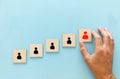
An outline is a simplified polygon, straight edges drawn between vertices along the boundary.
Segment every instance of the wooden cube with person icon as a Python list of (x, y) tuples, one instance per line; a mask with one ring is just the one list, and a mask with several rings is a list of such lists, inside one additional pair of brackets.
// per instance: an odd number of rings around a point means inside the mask
[(46, 42), (46, 52), (59, 52), (59, 40), (57, 39), (47, 39)]
[(75, 34), (69, 33), (70, 34), (64, 33), (62, 36), (62, 41), (63, 47), (75, 47), (76, 45), (76, 38)]
[(43, 48), (42, 44), (31, 44), (30, 47), (30, 57), (43, 57)]
[(92, 40), (91, 29), (79, 29), (79, 42), (92, 42)]
[(19, 50), (14, 50), (13, 53), (13, 62), (16, 63), (26, 63), (26, 49), (21, 49)]

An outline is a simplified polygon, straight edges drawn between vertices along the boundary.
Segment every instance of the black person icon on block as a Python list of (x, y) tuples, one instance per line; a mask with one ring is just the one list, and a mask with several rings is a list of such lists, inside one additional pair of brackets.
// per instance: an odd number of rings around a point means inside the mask
[(38, 54), (37, 46), (36, 48), (35, 46), (34, 54)]
[(21, 54), (19, 51), (17, 58), (19, 60), (21, 60), (22, 59)]
[(50, 49), (54, 50), (55, 48), (54, 43), (52, 41), (50, 48)]
[(71, 38), (69, 37), (68, 36), (67, 44), (72, 44)]

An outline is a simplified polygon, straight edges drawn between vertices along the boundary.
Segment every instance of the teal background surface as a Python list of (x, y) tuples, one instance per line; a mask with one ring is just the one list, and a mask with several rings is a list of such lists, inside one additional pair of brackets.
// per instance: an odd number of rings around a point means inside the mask
[[(120, 0), (0, 0), (0, 79), (95, 79), (94, 75), (92, 73), (86, 64), (79, 50), (78, 35), (78, 29), (83, 28), (89, 28), (93, 30), (97, 31), (98, 26), (105, 27), (107, 27), (113, 35), (115, 40), (115, 47), (113, 67), (113, 71), (116, 77), (116, 79), (120, 79)], [(22, 49), (24, 48), (28, 49), (27, 50), (27, 63), (25, 64), (13, 64), (12, 58), (12, 54), (14, 49)], [(58, 38), (60, 41), (60, 49), (59, 53), (46, 53), (45, 50), (45, 40), (48, 38)], [(33, 43), (42, 43), (44, 46), (44, 57), (42, 58), (30, 58), (29, 55), (29, 45)], [(75, 48), (63, 48), (62, 45), (62, 34), (65, 33), (72, 33), (76, 34), (76, 38), (77, 44)], [(86, 43), (88, 50), (91, 54), (94, 52), (95, 43), (93, 38), (93, 43)]]

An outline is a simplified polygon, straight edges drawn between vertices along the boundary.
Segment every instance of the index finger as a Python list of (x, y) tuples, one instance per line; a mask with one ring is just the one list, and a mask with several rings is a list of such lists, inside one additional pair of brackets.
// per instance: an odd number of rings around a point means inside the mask
[(97, 32), (92, 31), (92, 35), (94, 36), (96, 44), (96, 47), (102, 45), (102, 41), (101, 36), (96, 33)]

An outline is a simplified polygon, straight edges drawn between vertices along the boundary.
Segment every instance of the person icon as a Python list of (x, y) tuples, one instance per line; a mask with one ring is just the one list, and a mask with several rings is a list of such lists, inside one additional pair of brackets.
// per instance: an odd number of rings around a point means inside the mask
[(68, 36), (67, 44), (72, 44), (71, 38), (69, 37)]
[(89, 39), (88, 34), (87, 36), (87, 31), (85, 31), (83, 36), (82, 39), (86, 39), (84, 40)]
[(55, 49), (54, 43), (52, 41), (50, 48), (51, 49)]
[(20, 60), (22, 59), (21, 54), (22, 53), (18, 53), (17, 59)]
[(38, 54), (37, 46), (36, 48), (35, 46), (34, 54)]

